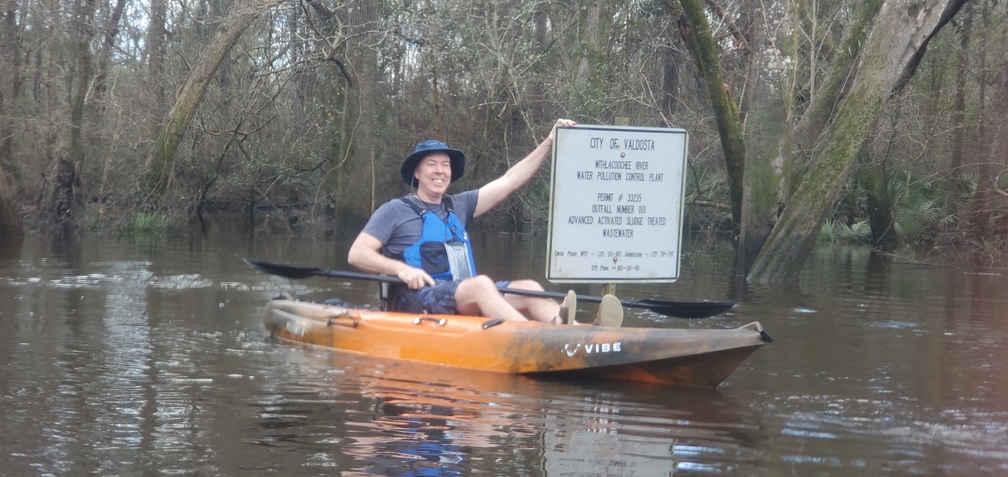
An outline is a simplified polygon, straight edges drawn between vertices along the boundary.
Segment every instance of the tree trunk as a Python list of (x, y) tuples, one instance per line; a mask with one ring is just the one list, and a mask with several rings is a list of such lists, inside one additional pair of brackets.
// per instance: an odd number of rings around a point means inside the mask
[(164, 120), (162, 128), (155, 141), (147, 163), (145, 178), (146, 184), (155, 195), (162, 195), (167, 189), (169, 178), (167, 172), (174, 158), (175, 152), (210, 81), (221, 64), (247, 27), (253, 22), (264, 9), (280, 3), (282, 0), (247, 0), (233, 6), (230, 14), (222, 23), (193, 67), (179, 91), (175, 103)]
[[(20, 184), (20, 175), (15, 167), (13, 154), (14, 146), (14, 123), (8, 116), (8, 108), (12, 109), (15, 98), (19, 96), (22, 78), (21, 26), (17, 21), (24, 16), (18, 10), (18, 2), (14, 0), (7, 0), (3, 2), (2, 17), (2, 23), (0, 23), (0, 62), (3, 66), (0, 70), (0, 170), (4, 170), (12, 176), (16, 184)], [(13, 193), (6, 183), (0, 186), (5, 192), (0, 193), (0, 203), (6, 197), (13, 202)], [(6, 179), (6, 174), (0, 174), (2, 181)]]
[[(992, 221), (994, 211), (1004, 207), (1004, 201), (998, 193), (1005, 193), (998, 188), (997, 183), (1000, 176), (1006, 172), (1005, 163), (1008, 159), (1008, 117), (1004, 114), (992, 116), (989, 131), (990, 144), (986, 154), (982, 156), (979, 166), (980, 178), (966, 217), (970, 232), (978, 241), (990, 238), (999, 226)], [(991, 108), (996, 111), (1008, 111), (1008, 56), (1003, 56), (1000, 72), (991, 86), (995, 89)], [(1008, 223), (1002, 223), (1000, 227), (1008, 227)], [(1004, 229), (996, 232), (1005, 233)]]
[(13, 194), (8, 184), (2, 163), (0, 163), (0, 245), (14, 242), (20, 240), (22, 233), (16, 210), (16, 205)]
[[(105, 103), (109, 98), (105, 96), (108, 87), (106, 83), (112, 57), (116, 50), (115, 40), (120, 30), (120, 23), (127, 0), (117, 0), (103, 30), (104, 41), (98, 57), (97, 70), (94, 81), (94, 97), (92, 101), (97, 104), (95, 124), (100, 123), (111, 102)], [(113, 155), (103, 154), (102, 176), (99, 182), (97, 197), (100, 202), (105, 199), (106, 188), (114, 159)], [(97, 146), (107, 146), (107, 142)]]
[[(988, 75), (987, 48), (979, 48), (978, 66), (979, 74), (977, 78), (978, 87), (977, 103), (978, 115), (978, 125), (975, 136), (981, 145), (986, 139), (987, 117), (987, 97), (986, 90), (988, 82)], [(990, 24), (990, 18), (992, 14), (993, 0), (987, 0), (979, 3), (980, 11), (979, 17), (982, 25), (978, 41), (983, 46), (999, 40), (992, 40), (989, 36), (997, 36), (996, 32), (991, 31)], [(1008, 30), (1001, 28), (1001, 45), (1008, 41)]]
[(97, 64), (97, 73), (95, 79), (95, 86), (96, 100), (100, 101), (107, 88), (106, 81), (108, 74), (109, 64), (116, 47), (115, 40), (120, 30), (120, 21), (126, 4), (126, 0), (117, 0), (103, 29), (103, 41)]
[[(700, 0), (680, 0), (682, 15), (678, 22), (680, 33), (704, 78), (706, 87), (714, 112), (726, 166), (733, 224), (736, 234), (740, 231), (743, 195), (743, 185), (746, 154), (742, 127), (737, 106), (731, 95), (727, 84), (723, 82), (717, 46), (710, 29), (703, 4)], [(674, 0), (667, 0), (673, 11), (678, 10)]]
[(568, 114), (581, 120), (588, 119), (597, 122), (606, 122), (612, 115), (611, 104), (604, 103), (605, 93), (604, 88), (605, 68), (607, 64), (605, 51), (602, 47), (608, 40), (611, 19), (607, 13), (608, 5), (604, 2), (589, 0), (577, 0), (575, 4), (578, 12), (576, 30), (577, 37), (576, 56), (579, 60), (572, 74), (567, 104)]
[(50, 212), (52, 219), (52, 231), (55, 236), (64, 239), (71, 237), (76, 233), (77, 227), (76, 223), (78, 204), (77, 190), (80, 184), (80, 179), (77, 166), (72, 162), (61, 156), (57, 158), (52, 174), (52, 191), (50, 201)]
[(348, 9), (347, 24), (352, 40), (347, 43), (347, 69), (350, 74), (344, 96), (344, 108), (339, 141), (339, 158), (337, 174), (339, 181), (330, 192), (335, 192), (337, 200), (337, 214), (346, 217), (367, 217), (373, 209), (375, 191), (373, 190), (376, 150), (375, 131), (380, 102), (378, 96), (379, 75), (377, 70), (378, 58), (371, 44), (379, 13), (381, 0), (355, 0)]
[(793, 119), (790, 114), (794, 85), (794, 76), (790, 71), (769, 67), (768, 63), (774, 61), (774, 53), (778, 51), (776, 44), (782, 40), (771, 37), (777, 29), (758, 21), (753, 32), (754, 56), (749, 69), (750, 83), (750, 104), (745, 127), (745, 163), (742, 207), (735, 265), (736, 276), (745, 277), (776, 222), (777, 215), (786, 200), (784, 187), (787, 170), (786, 152), (789, 148)]
[(665, 55), (662, 58), (662, 65), (661, 112), (669, 123), (675, 115), (680, 103), (680, 85), (679, 68), (682, 55), (681, 50), (674, 48), (668, 48)]
[[(856, 38), (848, 37), (848, 41), (860, 41), (863, 45), (854, 71), (834, 71), (831, 76), (834, 84), (842, 84), (835, 76), (851, 74), (853, 78), (849, 93), (841, 96), (835, 111), (818, 101), (812, 104), (818, 109), (810, 109), (810, 123), (823, 125), (824, 132), (814, 151), (812, 166), (786, 207), (747, 277), (747, 281), (766, 283), (796, 280), (816, 240), (819, 230), (829, 213), (850, 170), (870, 124), (877, 120), (886, 99), (904, 86), (912, 75), (930, 39), (958, 12), (965, 0), (927, 0), (910, 4), (892, 0), (878, 7), (872, 28)], [(863, 13), (876, 9), (875, 2), (869, 1), (860, 5)], [(798, 136), (807, 141), (811, 136)]]
[[(894, 207), (889, 193), (887, 184), (888, 178), (884, 161), (877, 163), (873, 161), (872, 146), (871, 138), (876, 135), (869, 133), (857, 154), (858, 162), (861, 166), (861, 176), (866, 193), (866, 201), (873, 246), (876, 250), (887, 253), (893, 253), (899, 244), (895, 229)], [(878, 123), (874, 122), (872, 128), (873, 132), (878, 130)]]
[(165, 96), (162, 78), (164, 71), (165, 58), (166, 18), (166, 0), (151, 0), (149, 25), (146, 38), (147, 46), (147, 82), (150, 86), (155, 99), (154, 106), (159, 107), (163, 104)]
[(951, 192), (960, 192), (961, 181), (954, 179), (961, 175), (963, 162), (966, 128), (965, 120), (966, 114), (966, 92), (968, 72), (970, 65), (970, 39), (972, 28), (972, 7), (967, 3), (963, 8), (960, 32), (961, 36), (957, 61), (957, 76), (955, 86), (954, 100), (952, 116), (952, 144), (949, 156), (950, 160), (949, 166), (953, 179)]
[(814, 88), (815, 93), (809, 99), (809, 105), (796, 126), (792, 136), (794, 140), (790, 151), (786, 151), (791, 166), (786, 187), (789, 201), (802, 182), (802, 177), (809, 161), (808, 151), (812, 151), (820, 140), (824, 130), (835, 113), (839, 102), (848, 93), (855, 78), (856, 65), (865, 41), (869, 36), (872, 22), (882, 6), (882, 0), (861, 0), (855, 7), (854, 20), (844, 38), (829, 74), (823, 83)]
[(76, 76), (71, 97), (70, 132), (69, 154), (72, 162), (80, 164), (84, 162), (85, 151), (83, 140), (83, 122), (85, 101), (92, 76), (92, 57), (90, 43), (95, 33), (94, 24), (94, 16), (96, 5), (94, 0), (83, 0), (77, 6), (77, 11), (75, 16), (77, 40), (75, 45), (76, 55)]

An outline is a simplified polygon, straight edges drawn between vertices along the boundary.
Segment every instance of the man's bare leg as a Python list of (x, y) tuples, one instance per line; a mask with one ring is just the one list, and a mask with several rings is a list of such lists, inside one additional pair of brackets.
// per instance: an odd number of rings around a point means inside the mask
[[(538, 321), (547, 323), (551, 323), (559, 315), (560, 304), (549, 298), (530, 297), (511, 294), (504, 294), (504, 299), (514, 308), (520, 312), (525, 313), (534, 321)], [(537, 282), (533, 280), (514, 280), (509, 283), (508, 288), (538, 291), (544, 291), (543, 287)]]
[(500, 294), (493, 280), (484, 275), (479, 275), (460, 282), (455, 292), (456, 307), (459, 313), (469, 315), (481, 314), (488, 317), (508, 320), (527, 321), (528, 319)]

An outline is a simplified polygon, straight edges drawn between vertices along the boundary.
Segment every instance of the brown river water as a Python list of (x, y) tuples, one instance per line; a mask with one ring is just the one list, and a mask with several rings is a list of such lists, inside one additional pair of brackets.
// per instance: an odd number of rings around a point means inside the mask
[[(524, 476), (639, 475), (1008, 475), (1008, 270), (927, 268), (905, 263), (875, 263), (863, 249), (817, 250), (804, 270), (800, 287), (742, 287), (732, 282), (729, 252), (685, 251), (679, 283), (617, 286), (622, 298), (737, 300), (734, 310), (714, 318), (686, 321), (637, 310), (628, 311), (624, 326), (728, 328), (759, 320), (776, 341), (756, 352), (715, 391), (629, 384), (518, 377), (380, 360), (270, 340), (262, 324), (262, 305), (282, 289), (316, 300), (337, 296), (353, 303), (376, 303), (376, 283), (315, 278), (295, 282), (254, 271), (240, 259), (249, 257), (302, 266), (343, 268), (349, 238), (329, 240), (241, 233), (236, 227), (223, 227), (206, 238), (142, 242), (126, 239), (88, 238), (72, 244), (55, 244), (43, 236), (28, 236), (20, 246), (0, 250), (0, 475), (493, 475)], [(544, 276), (544, 238), (475, 234), (480, 270), (499, 278)], [(597, 286), (578, 285), (581, 293), (599, 294)], [(565, 291), (567, 286), (548, 284), (547, 289)]]

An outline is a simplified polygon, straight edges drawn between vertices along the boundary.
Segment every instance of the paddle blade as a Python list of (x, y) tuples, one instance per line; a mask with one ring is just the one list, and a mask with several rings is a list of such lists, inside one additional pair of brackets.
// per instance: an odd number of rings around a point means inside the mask
[(631, 308), (644, 308), (666, 316), (691, 319), (712, 317), (729, 310), (736, 304), (731, 301), (705, 302), (674, 302), (659, 300), (643, 299), (625, 303)]
[(308, 268), (296, 267), (280, 264), (267, 262), (259, 260), (244, 258), (244, 261), (257, 269), (266, 273), (293, 279), (299, 279), (322, 275), (324, 275), (323, 271), (317, 268)]

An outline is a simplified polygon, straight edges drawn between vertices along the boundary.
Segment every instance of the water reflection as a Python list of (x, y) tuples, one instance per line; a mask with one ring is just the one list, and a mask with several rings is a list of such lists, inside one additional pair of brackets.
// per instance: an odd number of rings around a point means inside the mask
[(640, 385), (595, 383), (589, 386), (579, 382), (462, 371), (405, 362), (383, 362), (344, 353), (278, 343), (276, 352), (291, 362), (297, 374), (285, 374), (284, 383), (258, 404), (262, 436), (254, 442), (267, 447), (315, 447), (307, 467), (339, 467), (348, 475), (466, 475), (477, 472), (499, 475), (527, 475), (533, 468), (545, 475), (670, 475), (680, 469), (724, 469), (726, 451), (735, 459), (755, 459), (755, 445), (764, 439), (755, 417), (747, 407), (711, 390), (672, 389)]

